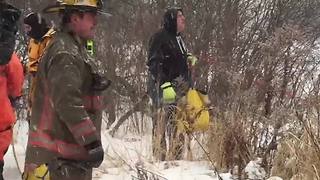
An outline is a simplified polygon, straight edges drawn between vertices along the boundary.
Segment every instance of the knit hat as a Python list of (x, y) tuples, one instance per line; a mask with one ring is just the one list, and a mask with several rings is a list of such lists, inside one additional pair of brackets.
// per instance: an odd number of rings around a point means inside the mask
[(31, 31), (28, 32), (28, 36), (37, 40), (41, 40), (41, 39), (48, 31), (50, 29), (47, 24), (44, 18), (38, 13), (29, 13), (24, 19), (24, 24), (26, 24), (30, 26), (31, 27)]

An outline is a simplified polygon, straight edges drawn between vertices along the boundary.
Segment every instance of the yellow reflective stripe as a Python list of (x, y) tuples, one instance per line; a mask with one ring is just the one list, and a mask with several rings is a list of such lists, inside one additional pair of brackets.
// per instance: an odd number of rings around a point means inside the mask
[(63, 4), (70, 5), (83, 5), (95, 7), (97, 6), (97, 0), (63, 0)]

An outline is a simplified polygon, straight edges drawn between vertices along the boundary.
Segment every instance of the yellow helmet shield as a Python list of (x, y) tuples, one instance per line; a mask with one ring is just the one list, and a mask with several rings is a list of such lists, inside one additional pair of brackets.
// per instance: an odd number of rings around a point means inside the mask
[(98, 8), (98, 1), (96, 0), (60, 0), (61, 3), (66, 5), (77, 6), (86, 6)]

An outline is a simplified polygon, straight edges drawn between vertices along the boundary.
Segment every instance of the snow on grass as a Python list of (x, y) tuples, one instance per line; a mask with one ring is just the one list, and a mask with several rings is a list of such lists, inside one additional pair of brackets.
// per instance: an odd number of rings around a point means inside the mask
[[(155, 160), (152, 156), (152, 143), (151, 130), (142, 135), (126, 132), (122, 132), (122, 135), (117, 133), (117, 137), (111, 137), (107, 131), (102, 132), (102, 141), (105, 152), (105, 158), (103, 164), (98, 169), (94, 169), (93, 176), (93, 180), (132, 180), (133, 176), (137, 177), (137, 172), (136, 165), (142, 166), (149, 171), (160, 175), (169, 180), (219, 180), (208, 161), (180, 161), (160, 162)], [(25, 154), (25, 149), (27, 141), (27, 137), (28, 123), (20, 121), (16, 125), (14, 131), (14, 146), (20, 168), (23, 170)], [(5, 157), (5, 161), (4, 176), (6, 180), (19, 180), (21, 176), (18, 169), (13, 154), (12, 147), (11, 145)], [(256, 174), (261, 173), (257, 168), (255, 162), (249, 163), (246, 169), (248, 169)], [(231, 173), (223, 173), (219, 175), (225, 180), (231, 180), (232, 178)], [(193, 154), (199, 157), (200, 150), (195, 146)]]
[(260, 158), (255, 159), (257, 160), (251, 161), (249, 162), (245, 168), (246, 169), (244, 169), (248, 177), (248, 179), (265, 179), (266, 175), (266, 174), (265, 170), (261, 167), (262, 159)]

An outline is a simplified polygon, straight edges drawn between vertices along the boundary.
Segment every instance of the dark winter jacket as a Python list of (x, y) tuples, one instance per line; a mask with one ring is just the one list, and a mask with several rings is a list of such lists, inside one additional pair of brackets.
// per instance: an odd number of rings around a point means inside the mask
[(160, 102), (162, 91), (160, 87), (163, 83), (168, 82), (173, 83), (174, 79), (180, 76), (184, 79), (185, 82), (191, 84), (191, 78), (188, 67), (187, 60), (187, 49), (181, 35), (177, 33), (177, 17), (178, 11), (183, 11), (180, 9), (173, 8), (166, 11), (163, 20), (163, 28), (152, 36), (149, 42), (148, 59), (147, 64), (149, 72), (148, 89), (148, 93), (152, 99), (154, 105), (158, 106)]
[(159, 86), (165, 82), (171, 82), (179, 76), (183, 77), (185, 81), (190, 82), (190, 77), (187, 62), (187, 49), (184, 42), (182, 37), (177, 32), (177, 17), (178, 9), (170, 9), (165, 13), (164, 18), (164, 27), (158, 32), (153, 35), (150, 40), (149, 43), (148, 60), (147, 65), (152, 76), (156, 82), (159, 82)]
[(21, 13), (20, 10), (4, 2), (0, 2), (0, 52), (1, 50), (0, 57), (0, 65), (2, 65), (7, 64), (10, 60), (15, 47), (15, 35), (18, 29), (18, 21)]
[(26, 171), (30, 170), (42, 164), (50, 162), (59, 158), (75, 160), (86, 160), (88, 154), (84, 146), (100, 140), (102, 102), (101, 91), (94, 88), (96, 86), (95, 77), (101, 70), (95, 61), (87, 54), (84, 41), (79, 38), (66, 31), (58, 31), (55, 35), (45, 51), (38, 67), (37, 79), (38, 81), (35, 88), (35, 95), (32, 110), (31, 122), (29, 130), (29, 136), (26, 155)]

